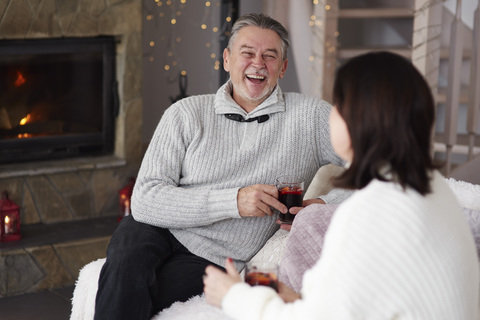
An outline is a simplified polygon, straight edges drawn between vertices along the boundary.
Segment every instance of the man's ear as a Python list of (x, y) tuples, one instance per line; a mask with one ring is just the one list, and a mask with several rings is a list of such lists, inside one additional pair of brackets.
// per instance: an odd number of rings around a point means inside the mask
[(223, 52), (223, 59), (224, 61), (223, 66), (225, 71), (228, 72), (230, 71), (229, 65), (230, 51), (228, 48), (225, 48)]
[(282, 66), (279, 76), (280, 80), (281, 79), (283, 78), (287, 68), (288, 63), (288, 59), (286, 59), (282, 62)]

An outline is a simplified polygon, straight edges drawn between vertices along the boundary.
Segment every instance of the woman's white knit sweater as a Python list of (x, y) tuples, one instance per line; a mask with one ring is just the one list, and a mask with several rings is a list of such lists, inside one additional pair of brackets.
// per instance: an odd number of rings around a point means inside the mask
[[(277, 176), (284, 174), (293, 174), (303, 176), (306, 189), (319, 168), (330, 163), (342, 166), (342, 161), (334, 152), (330, 142), (328, 119), (331, 107), (326, 102), (300, 94), (282, 92), (278, 86), (268, 99), (248, 114), (234, 102), (231, 96), (231, 85), (229, 81), (215, 94), (189, 97), (179, 101), (166, 110), (156, 130), (145, 155), (137, 178), (132, 198), (132, 214), (135, 220), (152, 225), (169, 229), (180, 242), (193, 253), (223, 266), (226, 257), (232, 257), (240, 270), (243, 266), (243, 262), (249, 260), (277, 230), (276, 215), (259, 218), (241, 218), (237, 208), (237, 193), (240, 188), (256, 184), (273, 184)], [(269, 114), (269, 120), (265, 122), (239, 122), (226, 119), (225, 114), (241, 114), (246, 119)], [(342, 190), (337, 190), (321, 198), (327, 202), (333, 203), (342, 199)]]
[[(439, 173), (435, 173), (432, 183), (433, 192), (424, 197), (410, 189), (405, 191), (396, 183), (374, 180), (365, 188), (357, 192), (337, 208), (327, 232), (320, 260), (304, 274), (301, 300), (287, 304), (269, 287), (251, 287), (244, 283), (234, 285), (222, 302), (223, 309), (234, 319), (263, 320), (299, 319), (346, 320), (479, 320), (479, 267), (475, 244), (469, 227), (454, 195)], [(314, 205), (303, 210), (314, 209)]]

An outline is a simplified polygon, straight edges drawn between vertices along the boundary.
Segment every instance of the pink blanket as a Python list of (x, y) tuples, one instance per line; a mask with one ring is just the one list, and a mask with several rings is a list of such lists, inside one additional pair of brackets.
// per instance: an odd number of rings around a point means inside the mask
[(329, 225), (334, 212), (339, 205), (312, 204), (301, 211), (296, 217), (286, 244), (280, 265), (279, 276), (279, 280), (285, 283), (296, 291), (300, 292), (304, 272), (313, 266), (319, 258), (323, 245), (324, 236)]

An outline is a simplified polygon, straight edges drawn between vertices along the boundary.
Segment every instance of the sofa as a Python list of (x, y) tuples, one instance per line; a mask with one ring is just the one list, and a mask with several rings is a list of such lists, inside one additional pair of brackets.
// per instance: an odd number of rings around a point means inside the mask
[[(301, 289), (303, 273), (312, 266), (319, 259), (322, 249), (324, 236), (337, 205), (324, 205), (314, 204), (304, 209), (298, 214), (290, 232), (280, 229), (274, 235), (252, 259), (277, 262), (280, 266), (279, 271), (279, 279), (297, 291)], [(93, 319), (95, 299), (99, 274), (105, 259), (99, 259), (88, 264), (81, 269), (73, 294), (71, 320), (88, 320)], [(474, 237), (478, 253), (480, 258), (480, 186), (451, 178), (446, 180), (458, 199)], [(151, 320), (176, 320), (185, 319), (226, 320), (230, 319), (221, 310), (207, 304), (201, 294), (185, 302), (178, 302), (154, 316)], [(334, 166), (328, 167), (320, 169), (305, 194), (305, 199), (315, 198), (328, 192), (331, 188), (329, 181), (332, 175), (337, 175), (342, 169)]]

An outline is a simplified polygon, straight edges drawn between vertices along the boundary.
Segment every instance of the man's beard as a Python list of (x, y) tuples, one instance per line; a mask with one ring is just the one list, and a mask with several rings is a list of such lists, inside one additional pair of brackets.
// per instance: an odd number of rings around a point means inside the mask
[[(239, 84), (234, 82), (232, 78), (233, 87), (237, 95), (241, 97), (241, 98), (245, 100), (249, 100), (253, 102), (262, 101), (266, 99), (270, 94), (273, 90), (273, 89), (268, 86), (268, 83), (264, 88), (262, 91), (254, 95), (251, 95), (247, 88), (247, 85), (243, 82)], [(266, 77), (264, 81), (268, 81)]]
[(265, 100), (265, 99), (271, 92), (270, 87), (266, 86), (261, 92), (255, 95), (250, 95), (248, 91), (243, 87), (234, 86), (235, 89), (237, 94), (241, 97), (246, 100), (254, 101), (260, 101)]

